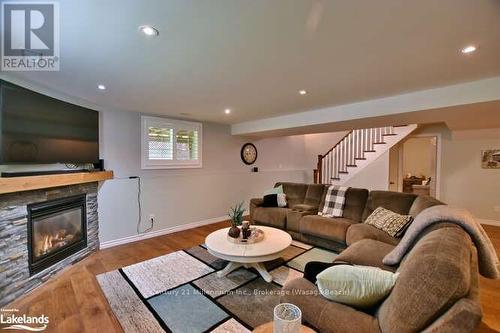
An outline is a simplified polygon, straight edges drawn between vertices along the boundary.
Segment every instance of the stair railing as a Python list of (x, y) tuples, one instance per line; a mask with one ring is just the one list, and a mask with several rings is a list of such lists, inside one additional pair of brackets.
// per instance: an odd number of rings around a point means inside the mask
[(336, 180), (340, 180), (340, 175), (348, 172), (348, 167), (356, 167), (356, 160), (365, 160), (365, 152), (375, 152), (375, 144), (384, 144), (384, 136), (389, 135), (395, 135), (393, 126), (363, 129), (357, 129), (349, 131), (340, 141), (323, 155), (318, 155), (317, 168), (313, 171), (314, 184), (328, 184)]

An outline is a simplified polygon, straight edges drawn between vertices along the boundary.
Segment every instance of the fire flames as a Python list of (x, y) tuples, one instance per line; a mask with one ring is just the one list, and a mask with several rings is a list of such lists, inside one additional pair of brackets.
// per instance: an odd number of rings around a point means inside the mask
[(47, 234), (40, 236), (41, 240), (38, 243), (37, 250), (38, 248), (37, 255), (39, 256), (43, 255), (52, 251), (56, 249), (64, 246), (71, 242), (74, 237), (74, 234), (67, 234), (65, 230), (61, 230), (55, 234), (51, 235)]

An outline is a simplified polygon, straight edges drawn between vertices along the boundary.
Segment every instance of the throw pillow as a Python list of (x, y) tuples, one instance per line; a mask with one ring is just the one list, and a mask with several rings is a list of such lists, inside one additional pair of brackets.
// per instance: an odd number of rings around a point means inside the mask
[(373, 226), (387, 233), (393, 237), (400, 237), (404, 232), (409, 225), (413, 221), (413, 217), (410, 215), (401, 215), (389, 210), (382, 207), (379, 207), (372, 212), (365, 221), (365, 223)]
[(266, 191), (265, 191), (264, 195), (275, 194), (284, 194), (283, 185), (279, 185), (281, 186), (275, 187), (273, 188)]
[(326, 217), (343, 217), (343, 211), (345, 203), (345, 199), (346, 193), (349, 187), (344, 187), (331, 185), (328, 188), (324, 204), (322, 211), (318, 212), (318, 216), (319, 215)]
[(263, 197), (263, 200), (262, 207), (286, 207), (287, 203), (285, 194), (268, 194)]
[(381, 301), (389, 294), (393, 287), (399, 274), (383, 270), (379, 268), (366, 266), (337, 265), (326, 269), (317, 275), (317, 285), (321, 295), (333, 301), (359, 308), (368, 308), (377, 304)]

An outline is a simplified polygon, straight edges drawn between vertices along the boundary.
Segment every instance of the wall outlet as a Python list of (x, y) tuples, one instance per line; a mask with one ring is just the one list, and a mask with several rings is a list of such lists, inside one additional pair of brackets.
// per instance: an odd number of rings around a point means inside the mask
[(150, 214), (149, 217), (149, 219), (152, 225), (153, 225), (156, 217), (155, 214)]

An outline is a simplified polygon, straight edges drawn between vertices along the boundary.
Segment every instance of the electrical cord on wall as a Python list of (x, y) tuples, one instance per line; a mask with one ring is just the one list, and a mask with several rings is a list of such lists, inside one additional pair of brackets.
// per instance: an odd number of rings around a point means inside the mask
[(150, 227), (146, 229), (141, 231), (142, 214), (142, 210), (141, 195), (142, 194), (141, 189), (141, 178), (138, 176), (129, 176), (131, 177), (123, 178), (119, 178), (115, 177), (115, 179), (137, 179), (138, 190), (137, 191), (137, 197), (138, 211), (137, 224), (136, 228), (137, 234), (142, 234), (151, 231), (153, 228), (153, 222), (152, 222)]

